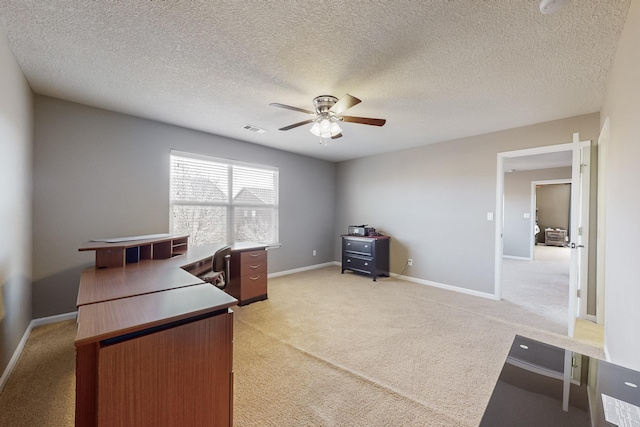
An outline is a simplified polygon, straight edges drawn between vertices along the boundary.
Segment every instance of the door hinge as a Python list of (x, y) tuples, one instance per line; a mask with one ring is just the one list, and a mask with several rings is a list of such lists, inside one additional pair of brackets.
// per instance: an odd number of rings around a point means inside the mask
[(579, 290), (578, 288), (576, 293), (578, 298), (582, 297), (581, 296), (580, 288)]
[(581, 237), (582, 233), (582, 227), (578, 227), (578, 235), (580, 235)]

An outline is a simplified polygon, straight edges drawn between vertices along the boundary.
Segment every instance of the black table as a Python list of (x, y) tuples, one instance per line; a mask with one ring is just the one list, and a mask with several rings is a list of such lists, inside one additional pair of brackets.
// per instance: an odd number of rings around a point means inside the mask
[(545, 426), (605, 426), (640, 427), (640, 372), (635, 371), (610, 363), (524, 337), (516, 336), (481, 421), (480, 427)]

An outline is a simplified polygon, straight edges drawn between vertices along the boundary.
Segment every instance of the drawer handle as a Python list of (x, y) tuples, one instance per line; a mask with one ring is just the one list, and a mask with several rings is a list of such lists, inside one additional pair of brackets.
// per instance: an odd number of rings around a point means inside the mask
[(352, 243), (347, 243), (347, 246), (350, 246), (351, 244)]
[(352, 261), (349, 259), (347, 259), (347, 262), (349, 263)]
[(366, 266), (368, 266), (368, 263), (366, 262), (363, 264)]
[(253, 281), (258, 280), (261, 276), (260, 275), (253, 277), (249, 277), (249, 279)]
[(363, 246), (366, 248), (368, 248), (368, 245)]
[(249, 257), (250, 256), (254, 258), (258, 257), (259, 256), (261, 255), (258, 253), (249, 253)]
[(255, 264), (257, 265), (250, 265), (248, 266), (252, 269), (258, 269), (256, 268), (260, 267), (260, 264)]

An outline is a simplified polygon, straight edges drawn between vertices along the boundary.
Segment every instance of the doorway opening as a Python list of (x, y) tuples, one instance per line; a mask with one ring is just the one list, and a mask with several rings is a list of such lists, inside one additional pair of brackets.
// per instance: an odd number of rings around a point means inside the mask
[(567, 314), (569, 310), (569, 284), (570, 267), (569, 230), (571, 198), (571, 152), (565, 151), (543, 159), (529, 156), (518, 158), (517, 169), (513, 167), (513, 161), (505, 162), (508, 168), (504, 176), (503, 212), (503, 258), (501, 274), (502, 299), (512, 304), (528, 316), (530, 322), (541, 329), (564, 335), (568, 334)]
[[(590, 141), (580, 141), (576, 132), (572, 143), (499, 153), (497, 157), (496, 230), (495, 273), (495, 299), (503, 299), (503, 263), (512, 259), (539, 262), (534, 259), (537, 217), (531, 189), (534, 181), (555, 180), (563, 180), (572, 182), (570, 193), (570, 218), (568, 226), (540, 226), (540, 233), (547, 233), (542, 228), (549, 228), (551, 232), (551, 240), (569, 247), (569, 285), (566, 293), (567, 309), (564, 313), (565, 321), (561, 331), (549, 327), (549, 323), (542, 312), (525, 311), (532, 321), (540, 320), (539, 328), (573, 336), (578, 315), (586, 311), (588, 268), (588, 250), (587, 246), (589, 227), (588, 212), (589, 214)], [(512, 199), (510, 194), (520, 191), (520, 195)], [(519, 278), (526, 278), (528, 274), (518, 273)], [(503, 255), (507, 255), (507, 259), (503, 260)], [(515, 191), (516, 186), (521, 190)]]

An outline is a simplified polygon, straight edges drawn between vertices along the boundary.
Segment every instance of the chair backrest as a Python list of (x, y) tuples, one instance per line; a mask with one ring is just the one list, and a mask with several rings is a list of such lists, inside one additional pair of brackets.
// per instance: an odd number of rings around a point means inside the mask
[(213, 257), (212, 266), (212, 271), (217, 272), (223, 271), (228, 274), (227, 270), (227, 265), (228, 255), (230, 258), (231, 252), (231, 246), (224, 246), (216, 251)]

